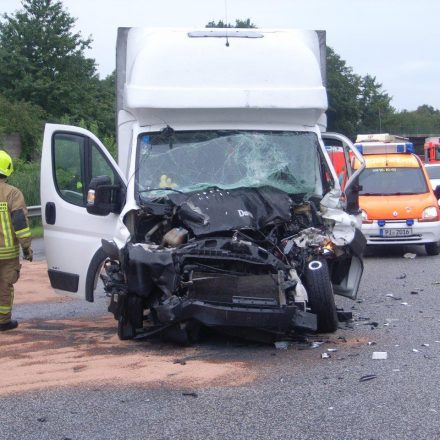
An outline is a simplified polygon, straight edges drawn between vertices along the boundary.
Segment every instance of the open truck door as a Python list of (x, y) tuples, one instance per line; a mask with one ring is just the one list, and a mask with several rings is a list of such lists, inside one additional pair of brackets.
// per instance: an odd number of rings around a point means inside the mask
[[(358, 214), (360, 211), (358, 200), (358, 194), (360, 190), (359, 183), (359, 176), (365, 167), (365, 162), (363, 157), (350, 140), (345, 136), (337, 133), (323, 132), (321, 134), (325, 147), (337, 147), (342, 148), (344, 174), (341, 178), (341, 186), (345, 194), (347, 202), (347, 212), (354, 215)], [(360, 164), (359, 168), (355, 169), (353, 168), (354, 158), (356, 158)]]
[[(336, 133), (323, 132), (321, 135), (325, 146), (335, 147), (342, 150), (343, 164), (344, 172), (340, 183), (346, 199), (346, 209), (347, 213), (355, 216), (360, 216), (359, 197), (359, 192), (361, 189), (359, 185), (359, 176), (365, 167), (365, 163), (364, 159), (354, 145), (346, 136)], [(335, 294), (347, 297), (352, 299), (356, 298), (363, 270), (362, 254), (365, 246), (366, 241), (361, 231), (356, 229), (355, 239), (349, 245), (352, 254), (348, 268), (343, 266), (348, 264), (346, 262), (333, 268), (332, 279), (333, 290)], [(360, 167), (354, 170), (354, 158), (358, 160)]]
[[(49, 277), (52, 287), (60, 291), (77, 293), (84, 296), (89, 301), (93, 301), (93, 292), (97, 279), (96, 275), (105, 258), (101, 245), (101, 238), (109, 239), (113, 237), (124, 198), (126, 182), (116, 163), (98, 138), (87, 130), (77, 127), (53, 124), (46, 124), (44, 136), (41, 166), (41, 201), (45, 248)], [(118, 200), (114, 200), (107, 213), (92, 214), (87, 211), (87, 199), (90, 183), (97, 179), (105, 179), (111, 187), (121, 189), (116, 192)]]

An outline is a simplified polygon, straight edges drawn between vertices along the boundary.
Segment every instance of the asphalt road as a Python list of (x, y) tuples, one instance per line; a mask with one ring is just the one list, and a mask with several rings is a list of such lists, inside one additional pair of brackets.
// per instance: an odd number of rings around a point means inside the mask
[[(329, 439), (341, 440), (440, 439), (440, 257), (427, 257), (422, 248), (399, 248), (370, 251), (365, 260), (365, 270), (358, 301), (338, 300), (339, 305), (354, 312), (355, 321), (349, 325), (344, 325), (321, 346), (313, 349), (309, 345), (293, 341), (287, 350), (220, 337), (201, 342), (197, 348), (199, 356), (221, 365), (225, 363), (246, 365), (253, 379), (241, 385), (225, 385), (216, 383), (195, 387), (190, 381), (171, 386), (161, 382), (128, 386), (121, 385), (121, 378), (115, 375), (113, 384), (92, 383), (71, 387), (62, 386), (0, 397), (0, 439), (52, 439)], [(78, 302), (17, 306), (15, 311), (20, 320), (82, 316), (91, 320), (105, 312), (102, 295), (94, 305)], [(146, 356), (175, 350), (182, 356), (182, 348), (145, 341), (129, 342)], [(388, 353), (387, 360), (372, 360), (372, 352)], [(401, 256), (409, 251), (418, 253), (416, 259), (406, 259)], [(374, 375), (371, 380), (359, 381), (366, 375)], [(320, 357), (325, 351), (331, 355), (327, 360)], [(327, 340), (319, 336), (310, 340)], [(181, 368), (192, 368), (189, 362)]]

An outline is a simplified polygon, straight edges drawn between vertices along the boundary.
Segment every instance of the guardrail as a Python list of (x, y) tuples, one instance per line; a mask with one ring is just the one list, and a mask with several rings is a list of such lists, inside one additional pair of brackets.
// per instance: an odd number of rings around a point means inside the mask
[(31, 217), (39, 217), (42, 215), (41, 210), (41, 206), (37, 205), (39, 206), (31, 206), (27, 207), (28, 211), (28, 216)]

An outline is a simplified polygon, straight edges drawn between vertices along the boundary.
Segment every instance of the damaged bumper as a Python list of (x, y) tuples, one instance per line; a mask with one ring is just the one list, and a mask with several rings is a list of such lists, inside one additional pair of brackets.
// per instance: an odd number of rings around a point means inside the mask
[(176, 322), (193, 319), (209, 327), (244, 327), (260, 329), (277, 332), (287, 332), (292, 330), (317, 331), (317, 322), (316, 315), (299, 310), (296, 306), (288, 306), (276, 308), (255, 308), (219, 305), (215, 305), (196, 300), (187, 300), (171, 305), (163, 305), (156, 308), (157, 316), (160, 321), (166, 323)]

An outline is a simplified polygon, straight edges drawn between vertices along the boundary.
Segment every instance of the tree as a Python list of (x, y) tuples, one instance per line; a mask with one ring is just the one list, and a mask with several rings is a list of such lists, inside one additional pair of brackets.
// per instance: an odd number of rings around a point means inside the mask
[(26, 160), (32, 159), (40, 149), (41, 141), (41, 135), (43, 127), (43, 122), (45, 115), (44, 111), (39, 106), (23, 101), (10, 101), (0, 94), (0, 149), (2, 145), (4, 135), (14, 133), (20, 134), (22, 146), (22, 157)]
[(358, 100), (359, 108), (359, 121), (358, 132), (364, 133), (381, 132), (388, 125), (390, 117), (396, 112), (390, 104), (391, 98), (386, 92), (382, 90), (382, 85), (377, 82), (375, 77), (368, 74), (361, 79), (360, 88), (360, 95)]
[(231, 23), (226, 23), (222, 20), (220, 20), (216, 23), (215, 21), (211, 21), (204, 27), (209, 28), (256, 28), (257, 26), (253, 23), (251, 22), (250, 18), (248, 18), (244, 20), (238, 19), (235, 20), (235, 25), (229, 24)]
[(328, 103), (327, 118), (329, 131), (335, 131), (343, 133), (352, 138), (356, 135), (358, 129), (360, 114), (358, 99), (360, 93), (361, 79), (359, 75), (354, 74), (352, 68), (347, 66), (345, 61), (331, 48), (327, 46), (327, 83)]
[(23, 100), (39, 106), (49, 115), (56, 117), (66, 114), (82, 116), (86, 107), (92, 105), (93, 93), (99, 80), (96, 72), (95, 60), (84, 57), (84, 50), (90, 47), (91, 38), (83, 39), (80, 33), (73, 33), (74, 20), (64, 9), (60, 0), (22, 0), (23, 9), (11, 15), (4, 14), (0, 27), (0, 90), (9, 100)]

